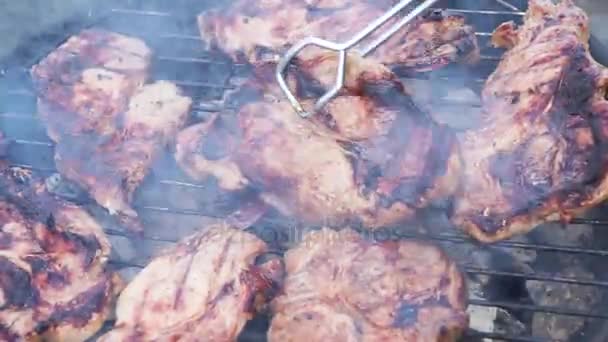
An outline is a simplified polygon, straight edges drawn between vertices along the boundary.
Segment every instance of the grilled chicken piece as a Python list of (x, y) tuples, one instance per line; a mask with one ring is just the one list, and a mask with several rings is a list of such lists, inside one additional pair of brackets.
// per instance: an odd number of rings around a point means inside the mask
[(0, 173), (0, 340), (7, 341), (84, 341), (96, 333), (111, 314), (115, 298), (122, 285), (117, 275), (109, 271), (107, 267), (111, 247), (100, 225), (82, 209), (54, 197), (47, 192), (44, 182), (27, 170), (16, 168), (5, 168)]
[(97, 202), (112, 214), (118, 214), (120, 219), (129, 227), (137, 231), (141, 230), (136, 213), (129, 204), (136, 189), (142, 183), (150, 168), (166, 147), (174, 138), (181, 127), (185, 124), (191, 103), (190, 99), (180, 95), (179, 89), (172, 83), (160, 81), (143, 87), (132, 97), (127, 109), (120, 118), (122, 127), (110, 134), (98, 135), (92, 134), (65, 136), (56, 146), (55, 159), (57, 167), (61, 174), (85, 188)]
[(283, 275), (283, 265), (278, 259), (271, 259), (260, 265), (255, 264), (257, 258), (267, 252), (267, 245), (254, 235), (225, 225), (216, 225), (194, 235), (157, 257), (135, 277), (122, 293), (117, 303), (117, 321), (114, 329), (102, 337), (99, 341), (235, 341), (245, 324), (257, 310), (261, 310), (276, 290)]
[(375, 243), (348, 229), (337, 232), (325, 228), (319, 231), (308, 233), (300, 245), (288, 251), (285, 256), (286, 279), (282, 294), (273, 300), (271, 307), (274, 314), (268, 335), (269, 341), (418, 341), (422, 342), (439, 341), (456, 341), (468, 325), (468, 316), (466, 312), (466, 290), (463, 277), (453, 262), (437, 247), (419, 242), (398, 241)]
[(46, 125), (49, 136), (58, 143), (64, 135), (97, 134), (109, 134), (116, 130), (118, 123), (116, 119), (125, 109), (131, 96), (136, 92), (137, 88), (146, 81), (151, 61), (151, 51), (142, 40), (100, 30), (84, 30), (80, 34), (73, 36), (32, 68), (31, 73), (38, 95), (40, 114)]
[(608, 197), (608, 155), (605, 151), (608, 134), (608, 103), (606, 99), (608, 80), (607, 69), (595, 62), (588, 50), (589, 29), (587, 15), (570, 0), (563, 0), (557, 4), (547, 0), (531, 0), (523, 25), (518, 28), (511, 22), (499, 26), (493, 36), (494, 43), (508, 49), (497, 69), (488, 80), (483, 91), (483, 107), (488, 119), (481, 129), (469, 133), (463, 141), (461, 148), (465, 167), (462, 187), (455, 204), (454, 221), (480, 241), (493, 242), (526, 232), (543, 222), (559, 219), (567, 221), (574, 215), (603, 201)]
[(141, 86), (146, 79), (150, 61), (150, 52), (143, 42), (136, 39), (102, 31), (85, 31), (79, 35), (71, 38), (32, 69), (32, 75), (39, 94), (38, 109), (47, 127), (48, 134), (56, 143), (55, 162), (60, 173), (84, 188), (102, 206), (114, 214), (118, 214), (121, 221), (134, 230), (141, 230), (136, 213), (129, 204), (136, 188), (141, 184), (149, 169), (167, 144), (171, 142), (186, 120), (191, 103), (190, 99), (181, 95), (179, 89), (172, 83), (163, 81)]
[[(330, 102), (325, 111), (312, 120), (303, 119), (296, 115), (274, 83), (272, 63), (256, 68), (259, 76), (230, 96), (228, 101), (239, 110), (235, 113), (222, 113), (208, 122), (189, 127), (179, 134), (175, 157), (181, 167), (195, 179), (201, 180), (211, 175), (218, 178), (220, 186), (232, 191), (249, 187), (259, 191), (263, 200), (283, 213), (310, 224), (342, 225), (349, 222), (359, 222), (371, 228), (392, 224), (410, 218), (416, 209), (448, 196), (455, 190), (459, 171), (458, 151), (454, 135), (444, 127), (435, 123), (412, 103), (407, 91), (394, 75), (384, 65), (352, 55), (348, 60), (345, 91)], [(332, 80), (325, 71), (334, 64), (336, 57), (332, 54), (323, 54), (308, 60), (301, 60), (295, 73), (291, 74), (292, 87), (305, 102), (317, 97)]]
[[(265, 60), (273, 60), (290, 46), (300, 40), (309, 36), (315, 36), (334, 41), (342, 42), (350, 39), (361, 29), (381, 15), (390, 7), (392, 1), (316, 0), (296, 0), (288, 1), (274, 0), (253, 2), (245, 0), (231, 2), (229, 8), (220, 8), (203, 13), (198, 18), (199, 29), (203, 40), (208, 46), (222, 50), (236, 61), (253, 63)], [(397, 33), (377, 49), (371, 56), (380, 62), (413, 71), (428, 71), (453, 62), (472, 63), (479, 59), (479, 50), (473, 28), (465, 24), (464, 18), (452, 15), (445, 15), (440, 11), (431, 11)]]

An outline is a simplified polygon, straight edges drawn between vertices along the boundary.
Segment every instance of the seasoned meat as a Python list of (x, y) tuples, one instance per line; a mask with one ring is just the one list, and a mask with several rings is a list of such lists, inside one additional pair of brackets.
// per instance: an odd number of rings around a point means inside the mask
[[(315, 0), (294, 0), (288, 1), (274, 0), (253, 2), (245, 0), (233, 1), (227, 8), (219, 8), (205, 12), (198, 17), (199, 28), (203, 41), (210, 46), (224, 51), (237, 62), (257, 62), (263, 60), (273, 60), (290, 46), (300, 40), (309, 36), (315, 36), (334, 41), (341, 42), (351, 39), (357, 32), (381, 15), (392, 5), (391, 1)], [(451, 15), (445, 15), (440, 11), (431, 11), (397, 33), (370, 55), (380, 62), (415, 71), (427, 71), (454, 62), (472, 63), (478, 60), (479, 52), (473, 28), (465, 24), (463, 17)]]
[(113, 214), (118, 214), (127, 226), (136, 230), (140, 230), (137, 220), (137, 213), (131, 208), (130, 203), (134, 192), (144, 179), (150, 168), (186, 121), (191, 102), (189, 98), (180, 95), (178, 88), (172, 83), (161, 81), (141, 87), (131, 99), (127, 109), (120, 118), (122, 127), (109, 134), (99, 135), (93, 134), (66, 136), (56, 145), (55, 160), (57, 169), (70, 180), (74, 181), (88, 191), (95, 200)]
[(607, 69), (595, 62), (588, 50), (589, 29), (587, 15), (571, 1), (564, 0), (556, 4), (547, 0), (532, 0), (521, 28), (507, 22), (496, 29), (493, 38), (494, 43), (508, 49), (497, 69), (488, 80), (483, 91), (483, 107), (487, 120), (480, 129), (468, 133), (462, 143), (464, 170), (463, 183), (454, 207), (454, 221), (479, 240), (489, 242), (500, 240), (528, 231), (543, 222), (559, 219), (567, 221), (574, 215), (601, 202), (608, 197), (608, 162), (605, 148), (608, 136), (608, 103), (606, 99)]
[(101, 205), (120, 218), (130, 228), (140, 230), (137, 214), (129, 204), (136, 188), (141, 184), (149, 169), (167, 144), (172, 141), (179, 129), (184, 125), (191, 103), (190, 99), (181, 95), (179, 89), (171, 82), (161, 81), (142, 86), (149, 66), (150, 52), (143, 42), (136, 39), (102, 31), (85, 31), (79, 35), (71, 38), (31, 70), (39, 94), (38, 109), (47, 127), (48, 134), (56, 143), (55, 159), (58, 170), (68, 179), (83, 187)]
[(44, 181), (27, 170), (16, 168), (4, 168), (0, 174), (0, 341), (34, 340), (53, 341), (83, 341), (95, 334), (112, 312), (114, 300), (122, 285), (117, 275), (109, 271), (107, 266), (110, 253), (110, 245), (100, 225), (81, 208), (67, 203), (54, 197), (47, 192)]
[[(325, 111), (309, 121), (296, 115), (274, 83), (272, 64), (257, 67), (258, 76), (229, 97), (228, 102), (237, 109), (236, 113), (221, 113), (210, 121), (187, 128), (179, 134), (176, 152), (177, 162), (194, 178), (200, 180), (211, 175), (218, 178), (220, 186), (232, 191), (249, 187), (258, 190), (263, 200), (283, 213), (310, 224), (340, 225), (355, 221), (372, 228), (395, 223), (410, 218), (415, 210), (447, 196), (456, 188), (459, 169), (458, 151), (455, 138), (446, 128), (433, 122), (431, 118), (414, 105), (407, 91), (392, 73), (382, 65), (353, 55), (349, 59), (346, 87), (344, 93), (330, 102)], [(292, 86), (304, 102), (310, 102), (310, 97), (317, 98), (331, 80), (325, 70), (335, 62), (334, 54), (322, 54), (308, 60), (300, 60), (297, 69), (291, 76)]]
[(84, 30), (80, 34), (73, 36), (33, 67), (31, 73), (38, 95), (40, 107), (39, 112), (46, 125), (50, 137), (57, 143), (64, 135), (77, 135), (89, 133), (101, 134), (114, 132), (118, 123), (116, 119), (125, 109), (130, 98), (147, 79), (151, 56), (151, 51), (144, 42), (134, 38), (100, 30)]
[(117, 321), (114, 329), (102, 337), (99, 341), (235, 341), (245, 324), (257, 310), (261, 310), (276, 290), (283, 275), (283, 265), (278, 259), (271, 259), (260, 265), (254, 263), (266, 253), (267, 247), (263, 241), (249, 233), (223, 225), (209, 227), (188, 238), (152, 260), (150, 264), (142, 270), (120, 295), (117, 305)]
[(466, 290), (463, 277), (453, 262), (437, 247), (419, 242), (397, 241), (378, 243), (367, 240), (352, 230), (335, 231), (325, 229), (306, 234), (300, 245), (288, 251), (285, 256), (286, 279), (282, 294), (274, 299), (270, 306), (274, 315), (268, 335), (268, 341), (406, 341), (411, 342), (456, 341), (468, 325), (465, 296)]

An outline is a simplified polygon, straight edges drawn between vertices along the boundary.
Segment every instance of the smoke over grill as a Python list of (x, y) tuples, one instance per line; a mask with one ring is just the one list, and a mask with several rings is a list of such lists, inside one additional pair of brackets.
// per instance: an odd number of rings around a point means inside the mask
[[(194, 100), (188, 124), (206, 122), (235, 104), (225, 102), (251, 73), (249, 66), (233, 62), (220, 52), (210, 50), (201, 42), (195, 15), (218, 4), (184, 1), (130, 1), (113, 8), (109, 5), (92, 9), (87, 17), (78, 17), (73, 23), (54, 28), (17, 49), (16, 53), (5, 61), (0, 79), (0, 127), (11, 142), (8, 151), (10, 164), (39, 171), (47, 176), (47, 186), (60, 196), (83, 205), (103, 222), (113, 246), (113, 265), (127, 279), (131, 279), (156, 253), (198, 229), (202, 222), (216, 222), (240, 208), (244, 225), (256, 221), (249, 229), (264, 240), (279, 254), (301, 241), (304, 232), (313, 228), (301, 225), (273, 210), (260, 209), (256, 188), (226, 194), (215, 180), (196, 182), (177, 166), (172, 154), (168, 153), (153, 166), (150, 174), (134, 196), (133, 206), (146, 228), (143, 236), (133, 236), (93, 201), (86, 192), (57, 173), (53, 159), (54, 144), (47, 136), (45, 128), (36, 115), (36, 99), (27, 70), (72, 34), (85, 27), (103, 28), (144, 39), (153, 50), (152, 75), (155, 80), (171, 80)], [(413, 224), (371, 232), (363, 229), (359, 232), (367, 239), (377, 241), (404, 239), (432, 241), (440, 244), (468, 276), (471, 325), (467, 339), (521, 341), (575, 340), (604, 341), (608, 336), (606, 307), (608, 282), (604, 271), (608, 236), (603, 228), (608, 224), (599, 208), (566, 227), (558, 223), (546, 224), (527, 235), (492, 245), (475, 244), (448, 221), (443, 210), (428, 209)], [(479, 93), (487, 75), (493, 71), (503, 51), (489, 47), (489, 33), (499, 24), (509, 20), (522, 21), (522, 13), (513, 8), (525, 9), (524, 0), (453, 0), (443, 2), (437, 7), (448, 8), (448, 12), (464, 16), (475, 28), (482, 54), (480, 63), (474, 66), (447, 68), (428, 74), (402, 75), (418, 107), (432, 114), (434, 119), (461, 133), (479, 124), (481, 107)], [(260, 317), (249, 323), (241, 338), (244, 342), (264, 340), (268, 322), (267, 317)], [(211, 154), (218, 160), (223, 154), (225, 137), (219, 136), (215, 145), (211, 144)]]

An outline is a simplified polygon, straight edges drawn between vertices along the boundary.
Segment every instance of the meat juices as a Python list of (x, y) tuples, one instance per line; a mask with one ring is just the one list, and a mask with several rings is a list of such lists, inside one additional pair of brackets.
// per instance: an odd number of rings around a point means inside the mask
[(410, 342), (457, 341), (468, 325), (468, 316), (466, 312), (466, 291), (463, 276), (443, 252), (436, 247), (421, 242), (401, 241), (378, 243), (365, 240), (362, 236), (349, 229), (337, 232), (329, 229), (308, 233), (300, 244), (285, 254), (286, 279), (283, 291), (271, 304), (273, 317), (267, 339), (272, 342), (303, 341), (309, 342), (324, 341), (405, 341)]
[[(246, 0), (230, 2), (228, 8), (219, 8), (205, 12), (198, 17), (199, 30), (203, 40), (208, 46), (220, 49), (229, 55), (234, 61), (255, 63), (274, 60), (296, 42), (309, 36), (315, 36), (338, 42), (347, 41), (366, 25), (382, 15), (391, 6), (393, 1), (327, 0), (258, 1), (254, 3)], [(456, 15), (446, 15), (440, 11), (431, 11), (415, 20), (397, 33), (374, 51), (370, 57), (381, 63), (414, 72), (428, 71), (453, 63), (475, 63), (479, 58), (479, 50), (473, 28), (465, 24), (464, 18)], [(300, 53), (305, 54), (314, 49), (307, 49)], [(395, 17), (387, 26), (399, 19)], [(378, 35), (374, 34), (368, 41)]]
[(27, 170), (18, 168), (3, 168), (0, 174), (0, 339), (4, 341), (26, 340), (61, 341), (83, 341), (93, 336), (111, 315), (115, 297), (122, 287), (122, 283), (116, 274), (108, 270), (108, 263), (111, 247), (100, 225), (81, 208), (58, 199), (47, 192), (44, 181)]
[(579, 213), (604, 201), (608, 196), (608, 155), (605, 148), (608, 138), (608, 102), (606, 98), (608, 79), (608, 70), (594, 61), (588, 50), (589, 31), (587, 15), (570, 0), (563, 0), (556, 5), (547, 0), (531, 0), (522, 26), (518, 28), (511, 22), (500, 25), (493, 34), (492, 40), (497, 45), (508, 49), (498, 67), (488, 80), (482, 93), (482, 106), (487, 117), (481, 129), (467, 133), (461, 144), (464, 168), (464, 177), (454, 205), (453, 221), (480, 241), (493, 242), (529, 231), (541, 223), (560, 219), (566, 221)]
[[(331, 101), (325, 111), (311, 120), (302, 119), (295, 114), (274, 83), (272, 63), (256, 65), (256, 76), (228, 97), (228, 101), (237, 108), (236, 113), (221, 113), (210, 121), (189, 127), (179, 134), (176, 152), (177, 163), (193, 178), (201, 180), (209, 176), (218, 177), (220, 186), (230, 191), (249, 187), (259, 192), (263, 200), (283, 213), (306, 223), (336, 226), (357, 222), (371, 228), (389, 225), (411, 218), (415, 211), (451, 194), (457, 185), (459, 162), (455, 136), (443, 126), (436, 123), (412, 102), (408, 91), (384, 65), (354, 56), (349, 56), (345, 88), (343, 94)], [(320, 54), (308, 60), (300, 59), (289, 81), (304, 102), (319, 96), (315, 93), (331, 82), (326, 70), (336, 61), (334, 54)]]
[(100, 30), (86, 30), (71, 38), (32, 68), (32, 75), (38, 94), (38, 111), (47, 127), (47, 132), (56, 145), (55, 160), (57, 168), (62, 175), (84, 188), (100, 204), (132, 230), (142, 231), (137, 215), (130, 205), (134, 191), (142, 182), (152, 164), (185, 123), (192, 100), (183, 96), (174, 84), (164, 81), (143, 85), (147, 78), (151, 55), (149, 48), (140, 40)]
[(100, 338), (99, 342), (132, 341), (235, 341), (247, 321), (264, 306), (279, 286), (283, 273), (282, 263), (275, 258), (258, 265), (254, 263), (267, 252), (267, 245), (254, 235), (225, 225), (215, 225), (207, 227), (156, 257), (142, 270), (120, 295), (117, 305), (117, 320), (114, 329)]

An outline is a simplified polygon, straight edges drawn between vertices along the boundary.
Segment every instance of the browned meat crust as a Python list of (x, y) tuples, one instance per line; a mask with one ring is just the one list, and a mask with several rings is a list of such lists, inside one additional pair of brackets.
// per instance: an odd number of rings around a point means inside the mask
[(137, 214), (130, 206), (133, 193), (143, 180), (152, 164), (186, 121), (191, 102), (189, 98), (182, 96), (176, 85), (163, 81), (143, 86), (150, 63), (150, 51), (142, 41), (108, 32), (89, 30), (71, 38), (32, 69), (32, 75), (39, 94), (38, 109), (47, 127), (48, 134), (56, 143), (55, 162), (60, 173), (81, 186), (101, 205), (120, 218), (130, 228), (140, 230)]
[(481, 241), (492, 242), (526, 232), (543, 222), (559, 219), (567, 221), (574, 215), (603, 201), (608, 197), (608, 162), (606, 150), (608, 134), (608, 102), (606, 98), (608, 75), (606, 68), (596, 63), (589, 53), (588, 47), (589, 29), (587, 15), (571, 1), (565, 0), (555, 4), (547, 0), (532, 0), (523, 25), (518, 28), (512, 23), (505, 23), (495, 30), (493, 42), (508, 49), (497, 69), (487, 81), (483, 94), (483, 106), (488, 120), (482, 129), (469, 133), (462, 142), (461, 148), (465, 167), (462, 187), (455, 204), (454, 222)]
[(151, 56), (151, 50), (140, 40), (110, 32), (98, 30), (85, 30), (69, 39), (32, 68), (31, 74), (39, 96), (39, 102), (42, 106), (40, 113), (47, 126), (50, 137), (57, 143), (63, 135), (76, 135), (94, 132), (100, 134), (111, 132), (116, 129), (116, 117), (123, 112), (130, 98), (147, 79)]
[(424, 243), (403, 241), (380, 243), (372, 243), (350, 229), (337, 232), (327, 229), (306, 234), (300, 245), (288, 251), (285, 256), (286, 277), (283, 293), (272, 301), (271, 306), (274, 314), (268, 335), (270, 341), (406, 341), (411, 342), (456, 341), (468, 325), (465, 300), (466, 290), (463, 277), (454, 264), (436, 247)]
[[(238, 108), (237, 113), (222, 113), (208, 122), (189, 127), (179, 134), (176, 152), (177, 161), (193, 178), (201, 180), (210, 175), (217, 177), (221, 186), (231, 191), (248, 187), (258, 190), (265, 201), (283, 213), (308, 223), (338, 226), (348, 222), (360, 222), (371, 228), (392, 224), (412, 217), (415, 208), (423, 207), (437, 199), (449, 196), (457, 185), (460, 161), (454, 135), (415, 106), (405, 88), (388, 69), (380, 64), (352, 55), (349, 59), (346, 87), (342, 95), (335, 99), (314, 120), (306, 120), (297, 116), (274, 84), (273, 64), (256, 67), (257, 77), (229, 97), (230, 104)], [(303, 101), (309, 102), (333, 80), (326, 71), (335, 61), (333, 54), (321, 54), (307, 60), (300, 60), (297, 69), (290, 76), (292, 87)]]
[(111, 314), (115, 297), (121, 286), (120, 279), (106, 268), (110, 252), (110, 245), (99, 224), (82, 209), (55, 198), (47, 192), (43, 181), (26, 170), (17, 168), (4, 168), (0, 174), (0, 339), (7, 341), (25, 340), (64, 341), (83, 341), (95, 334)]
[[(228, 8), (220, 8), (201, 14), (198, 19), (200, 32), (204, 42), (225, 52), (236, 61), (245, 62), (258, 62), (262, 60), (273, 60), (291, 45), (308, 36), (315, 36), (334, 41), (345, 41), (353, 37), (356, 32), (381, 15), (390, 7), (392, 1), (315, 0), (298, 0), (286, 1), (276, 0), (252, 2), (247, 0), (240, 0), (231, 3)], [(416, 20), (398, 33), (373, 52), (372, 57), (384, 64), (397, 66), (414, 71), (425, 71), (437, 68), (453, 62), (472, 63), (478, 60), (479, 52), (473, 28), (465, 24), (464, 18), (452, 15), (445, 15), (440, 11), (433, 11)]]
[(259, 266), (255, 265), (256, 258), (268, 251), (266, 244), (252, 234), (223, 225), (208, 227), (173, 247), (151, 261), (122, 292), (117, 305), (117, 321), (114, 330), (101, 337), (99, 341), (235, 341), (245, 324), (276, 290), (283, 274), (283, 265), (278, 259), (272, 259)]

